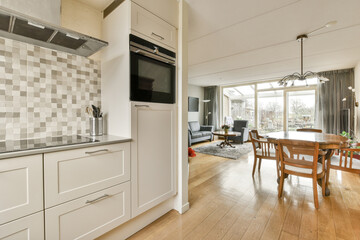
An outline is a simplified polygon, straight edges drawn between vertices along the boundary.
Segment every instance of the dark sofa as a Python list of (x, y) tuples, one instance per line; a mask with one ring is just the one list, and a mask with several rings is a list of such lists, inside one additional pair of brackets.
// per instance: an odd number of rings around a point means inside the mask
[(237, 136), (229, 136), (228, 139), (231, 140), (235, 143), (240, 143), (242, 144), (248, 140), (249, 135), (248, 120), (234, 120), (234, 127), (230, 130), (232, 131), (241, 133), (241, 135)]
[(213, 139), (213, 133), (214, 127), (212, 126), (200, 126), (200, 125), (198, 121), (190, 121), (192, 122), (188, 122), (188, 143), (190, 147), (193, 143), (195, 143), (208, 140), (212, 141)]

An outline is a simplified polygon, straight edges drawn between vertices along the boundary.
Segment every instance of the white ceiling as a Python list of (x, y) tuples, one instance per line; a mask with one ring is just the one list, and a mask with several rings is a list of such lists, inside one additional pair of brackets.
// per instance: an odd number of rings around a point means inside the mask
[(313, 33), (304, 44), (304, 70), (322, 71), (354, 67), (360, 60), (360, 1), (356, 0), (251, 0), (187, 0), (189, 4), (189, 83), (202, 86), (232, 84), (263, 80), (278, 79), (291, 73), (300, 71), (300, 44), (295, 40), (296, 36), (316, 29), (333, 20), (339, 21), (336, 25)]

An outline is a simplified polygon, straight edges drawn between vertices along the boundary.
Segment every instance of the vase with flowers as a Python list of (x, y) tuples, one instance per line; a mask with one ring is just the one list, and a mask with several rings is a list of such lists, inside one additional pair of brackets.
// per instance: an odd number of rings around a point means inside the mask
[(225, 134), (228, 134), (229, 128), (230, 130), (230, 125), (227, 125), (225, 124), (220, 127), (224, 130)]

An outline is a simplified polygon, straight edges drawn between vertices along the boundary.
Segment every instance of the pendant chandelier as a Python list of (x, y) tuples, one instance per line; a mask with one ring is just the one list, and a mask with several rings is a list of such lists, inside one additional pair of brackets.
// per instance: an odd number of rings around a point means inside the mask
[[(321, 83), (328, 81), (329, 81), (329, 79), (322, 76), (315, 72), (309, 71), (308, 71), (304, 73), (303, 66), (303, 43), (304, 39), (306, 39), (309, 37), (305, 34), (297, 36), (297, 40), (300, 41), (301, 45), (301, 72), (299, 73), (297, 72), (290, 75), (288, 75), (282, 78), (278, 83), (281, 86), (285, 86), (283, 87), (290, 86), (294, 86), (296, 80), (297, 81), (305, 81), (308, 79), (317, 78), (320, 82)], [(307, 87), (307, 83), (306, 81), (306, 85)]]
[(304, 73), (303, 66), (303, 44), (304, 40), (308, 38), (308, 35), (313, 33), (316, 31), (333, 26), (338, 22), (336, 21), (332, 21), (319, 28), (314, 30), (308, 34), (304, 34), (297, 36), (296, 40), (300, 42), (301, 46), (301, 72), (299, 73), (297, 72), (290, 75), (288, 75), (282, 78), (278, 83), (281, 86), (285, 86), (283, 87), (290, 86), (294, 86), (296, 80), (297, 81), (305, 81), (307, 87), (307, 79), (311, 79), (316, 78), (322, 83), (323, 83), (330, 80), (329, 79), (320, 75), (319, 73), (308, 71)]

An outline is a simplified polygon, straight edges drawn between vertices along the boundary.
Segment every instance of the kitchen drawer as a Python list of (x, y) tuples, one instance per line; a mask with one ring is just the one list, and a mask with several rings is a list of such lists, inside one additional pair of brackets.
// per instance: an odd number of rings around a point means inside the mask
[(176, 28), (166, 22), (160, 18), (150, 12), (146, 10), (134, 3), (131, 3), (131, 28), (136, 31), (149, 37), (155, 40), (160, 43), (164, 44), (176, 50)]
[(79, 239), (93, 239), (100, 236), (130, 219), (130, 183), (127, 182), (101, 191), (45, 210), (45, 225), (46, 239), (56, 240)]
[(19, 219), (5, 224), (0, 226), (0, 239), (3, 240), (44, 240), (44, 220), (43, 211), (42, 211), (35, 214), (25, 217)]
[(92, 193), (129, 180), (130, 178), (130, 143), (115, 144), (58, 152), (44, 154), (45, 203), (45, 207), (48, 208)]
[(43, 184), (42, 155), (34, 155), (30, 156), (0, 160), (0, 224), (2, 224), (16, 219), (42, 210), (43, 206)]

